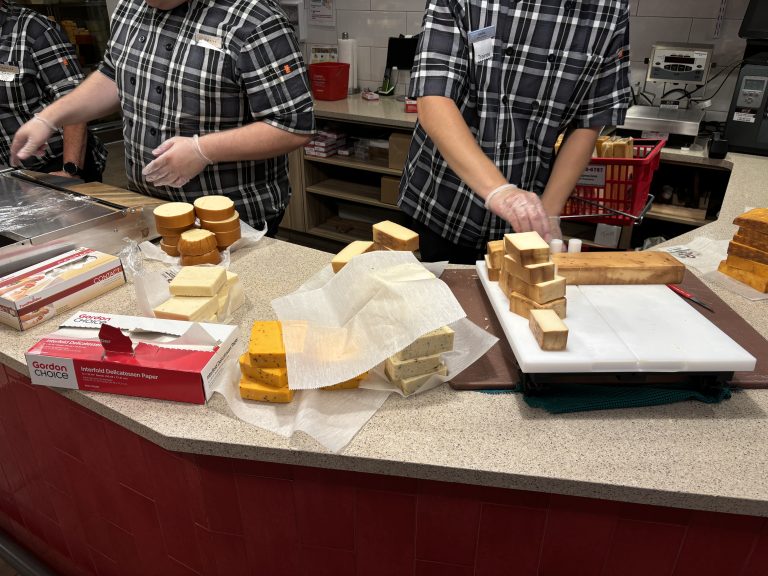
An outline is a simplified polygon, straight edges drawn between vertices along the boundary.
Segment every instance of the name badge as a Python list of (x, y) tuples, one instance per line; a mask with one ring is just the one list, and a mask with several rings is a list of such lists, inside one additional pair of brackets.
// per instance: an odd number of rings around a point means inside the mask
[(203, 47), (214, 48), (212, 49), (221, 50), (222, 48), (222, 42), (221, 38), (214, 36), (198, 33), (196, 33), (193, 38), (195, 45)]
[(9, 82), (14, 80), (21, 70), (16, 66), (0, 64), (0, 81)]
[(468, 35), (468, 41), (472, 44), (476, 63), (481, 63), (491, 59), (493, 55), (493, 42), (497, 26), (493, 25), (478, 30), (470, 31)]

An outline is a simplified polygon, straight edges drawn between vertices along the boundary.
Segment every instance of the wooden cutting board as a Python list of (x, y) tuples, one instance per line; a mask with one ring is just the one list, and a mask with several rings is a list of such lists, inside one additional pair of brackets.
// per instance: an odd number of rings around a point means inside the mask
[(558, 275), (565, 277), (568, 285), (599, 284), (677, 284), (682, 282), (686, 266), (669, 254), (662, 252), (604, 252), (560, 253), (552, 255), (552, 261), (555, 263)]
[(126, 208), (144, 206), (154, 206), (167, 202), (164, 200), (154, 198), (113, 186), (97, 182), (85, 183), (65, 186), (75, 192), (112, 203)]

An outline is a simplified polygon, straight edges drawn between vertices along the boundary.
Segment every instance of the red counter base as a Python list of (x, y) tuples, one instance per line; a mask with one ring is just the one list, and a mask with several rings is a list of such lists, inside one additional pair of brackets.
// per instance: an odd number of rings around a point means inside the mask
[(31, 386), (26, 378), (0, 366), (0, 527), (53, 568), (64, 575), (246, 575), (366, 576), (617, 575), (728, 575), (755, 576), (768, 574), (768, 522), (764, 518), (683, 510), (529, 492), (183, 454), (169, 452), (45, 388)]

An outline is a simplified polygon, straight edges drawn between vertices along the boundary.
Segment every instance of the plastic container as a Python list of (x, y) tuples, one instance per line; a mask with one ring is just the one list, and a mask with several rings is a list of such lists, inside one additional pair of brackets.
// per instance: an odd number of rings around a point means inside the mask
[(313, 97), (318, 100), (339, 100), (347, 97), (350, 65), (348, 63), (328, 62), (310, 64), (309, 69), (309, 75)]
[(618, 225), (626, 225), (640, 222), (651, 205), (653, 198), (649, 193), (653, 174), (659, 166), (661, 149), (665, 146), (666, 140), (646, 140), (636, 139), (633, 144), (634, 158), (593, 158), (584, 174), (577, 184), (562, 212), (561, 217), (582, 217), (586, 221)]

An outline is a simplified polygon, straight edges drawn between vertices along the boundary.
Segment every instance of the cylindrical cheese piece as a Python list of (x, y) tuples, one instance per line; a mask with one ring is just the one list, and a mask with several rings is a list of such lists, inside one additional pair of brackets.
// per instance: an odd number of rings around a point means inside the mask
[(221, 257), (219, 251), (215, 249), (202, 255), (186, 255), (182, 254), (180, 258), (180, 263), (184, 266), (189, 266), (203, 264), (219, 264), (221, 261)]
[(169, 246), (177, 247), (181, 235), (163, 235), (161, 242)]
[(216, 232), (225, 232), (240, 228), (239, 214), (236, 210), (231, 217), (223, 220), (202, 220), (201, 218), (200, 224), (202, 228)]
[(194, 208), (191, 204), (183, 202), (169, 202), (156, 207), (154, 210), (155, 221), (158, 228), (181, 228), (194, 224), (195, 216)]
[(178, 247), (174, 244), (167, 243), (162, 239), (160, 243), (160, 248), (167, 254), (174, 257), (179, 256)]
[(216, 236), (211, 231), (200, 229), (194, 229), (183, 232), (180, 237), (178, 244), (178, 249), (181, 254), (187, 256), (199, 256), (207, 253), (212, 250), (216, 250), (217, 244)]
[(227, 232), (215, 232), (216, 241), (218, 248), (222, 249), (228, 247), (236, 241), (241, 238), (241, 230), (239, 227), (234, 230)]
[(180, 234), (195, 227), (191, 224), (181, 227), (170, 228), (158, 225), (156, 226), (158, 234), (164, 237), (171, 236), (180, 236)]
[(232, 200), (225, 196), (219, 195), (210, 195), (197, 198), (194, 203), (194, 208), (197, 216), (200, 220), (213, 221), (225, 220), (231, 217), (235, 214), (234, 204)]

